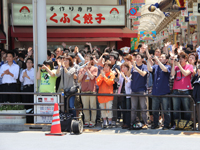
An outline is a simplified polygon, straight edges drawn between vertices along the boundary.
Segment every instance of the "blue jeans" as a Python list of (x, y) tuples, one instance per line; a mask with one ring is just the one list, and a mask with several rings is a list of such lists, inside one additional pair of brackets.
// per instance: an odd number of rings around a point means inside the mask
[[(123, 122), (124, 124), (129, 126), (130, 125), (131, 113), (130, 111), (123, 111)], [(125, 96), (122, 102), (121, 101), (122, 107), (122, 109), (131, 109), (131, 98), (125, 98)]]
[[(69, 108), (75, 108), (74, 104), (75, 100), (75, 96), (71, 96), (73, 97), (70, 97), (69, 102)], [(76, 117), (76, 110), (69, 110), (69, 113), (73, 114), (73, 117)]]
[[(172, 98), (173, 104), (173, 109), (176, 110), (180, 110), (181, 104), (182, 104), (184, 112), (185, 111), (190, 111), (190, 100), (189, 98), (181, 97), (174, 97)], [(173, 95), (188, 95), (190, 94), (188, 90), (187, 91), (183, 91), (173, 90)], [(189, 113), (184, 113), (184, 119), (186, 120), (190, 120), (191, 116), (191, 114)], [(180, 113), (176, 112), (174, 112), (173, 115), (174, 115), (174, 119), (179, 119), (181, 118)]]
[[(170, 110), (170, 99), (166, 97), (152, 97), (152, 110), (159, 110), (160, 102), (162, 106), (163, 111), (164, 110)], [(164, 125), (165, 127), (169, 127), (170, 121), (171, 120), (170, 117), (170, 112), (164, 112)], [(158, 126), (159, 118), (159, 112), (153, 112), (154, 124), (156, 126)]]

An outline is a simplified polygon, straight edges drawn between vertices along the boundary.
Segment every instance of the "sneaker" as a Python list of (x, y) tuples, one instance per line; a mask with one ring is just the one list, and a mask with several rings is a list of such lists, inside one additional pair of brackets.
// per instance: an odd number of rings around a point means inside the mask
[(130, 127), (128, 125), (124, 125), (123, 124), (122, 129), (128, 129)]
[(175, 130), (176, 129), (176, 125), (174, 125), (171, 129), (171, 130)]
[(90, 125), (86, 123), (85, 122), (84, 127), (88, 127)]
[(96, 125), (93, 124), (89, 124), (89, 127), (92, 128)]
[(132, 123), (129, 128), (126, 129), (130, 130), (134, 130)]
[(102, 128), (105, 128), (103, 129), (107, 128), (107, 125), (103, 123), (102, 124)]
[(112, 126), (116, 126), (116, 121), (112, 121), (112, 125), (111, 123)]
[(170, 127), (163, 126), (162, 130), (168, 130), (169, 128)]
[(146, 124), (141, 128), (144, 129), (148, 129), (148, 126)]
[(114, 125), (110, 124), (109, 123), (108, 128), (112, 128), (112, 126)]
[(151, 126), (151, 129), (158, 129), (160, 127), (158, 125), (155, 125)]

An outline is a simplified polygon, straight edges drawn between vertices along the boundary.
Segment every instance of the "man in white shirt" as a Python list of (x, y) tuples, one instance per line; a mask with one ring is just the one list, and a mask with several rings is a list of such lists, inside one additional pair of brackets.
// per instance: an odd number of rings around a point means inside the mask
[[(6, 57), (7, 63), (2, 65), (0, 69), (0, 77), (2, 77), (2, 91), (5, 92), (17, 92), (17, 81), (19, 74), (19, 67), (18, 65), (13, 63), (14, 57), (14, 53), (12, 51), (8, 51), (6, 55)], [(12, 103), (17, 102), (17, 96), (12, 94), (5, 94), (1, 96), (3, 97), (2, 102), (6, 102), (8, 101)]]
[[(28, 58), (26, 61), (26, 64), (27, 68), (23, 70), (20, 76), (20, 82), (24, 83), (23, 84), (23, 88), (22, 92), (34, 92), (34, 75), (33, 60), (32, 58)], [(33, 103), (33, 95), (22, 95), (22, 102), (25, 103)], [(32, 108), (34, 107), (30, 105), (26, 105), (25, 108), (28, 109)]]

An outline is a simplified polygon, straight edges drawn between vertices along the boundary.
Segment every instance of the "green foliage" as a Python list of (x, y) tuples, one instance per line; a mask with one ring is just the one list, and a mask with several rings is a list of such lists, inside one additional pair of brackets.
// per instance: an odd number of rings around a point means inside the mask
[[(24, 108), (25, 110), (24, 105), (1, 105), (0, 107), (0, 111), (5, 110), (24, 110)], [(17, 103), (16, 102), (16, 104), (17, 104)]]

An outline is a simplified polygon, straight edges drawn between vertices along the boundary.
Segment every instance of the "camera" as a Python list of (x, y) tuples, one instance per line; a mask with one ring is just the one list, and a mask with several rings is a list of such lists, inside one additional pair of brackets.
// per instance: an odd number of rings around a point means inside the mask
[(175, 57), (175, 61), (179, 62), (180, 58), (179, 60), (179, 56), (178, 55), (176, 59)]
[(175, 61), (179, 62), (179, 58), (175, 58)]
[(109, 55), (105, 55), (103, 57), (105, 60), (109, 60), (110, 59)]
[(38, 67), (42, 67), (44, 65), (42, 64), (38, 64)]
[(155, 59), (155, 57), (159, 58), (157, 57), (159, 56), (153, 56), (155, 55), (151, 56), (151, 59)]

